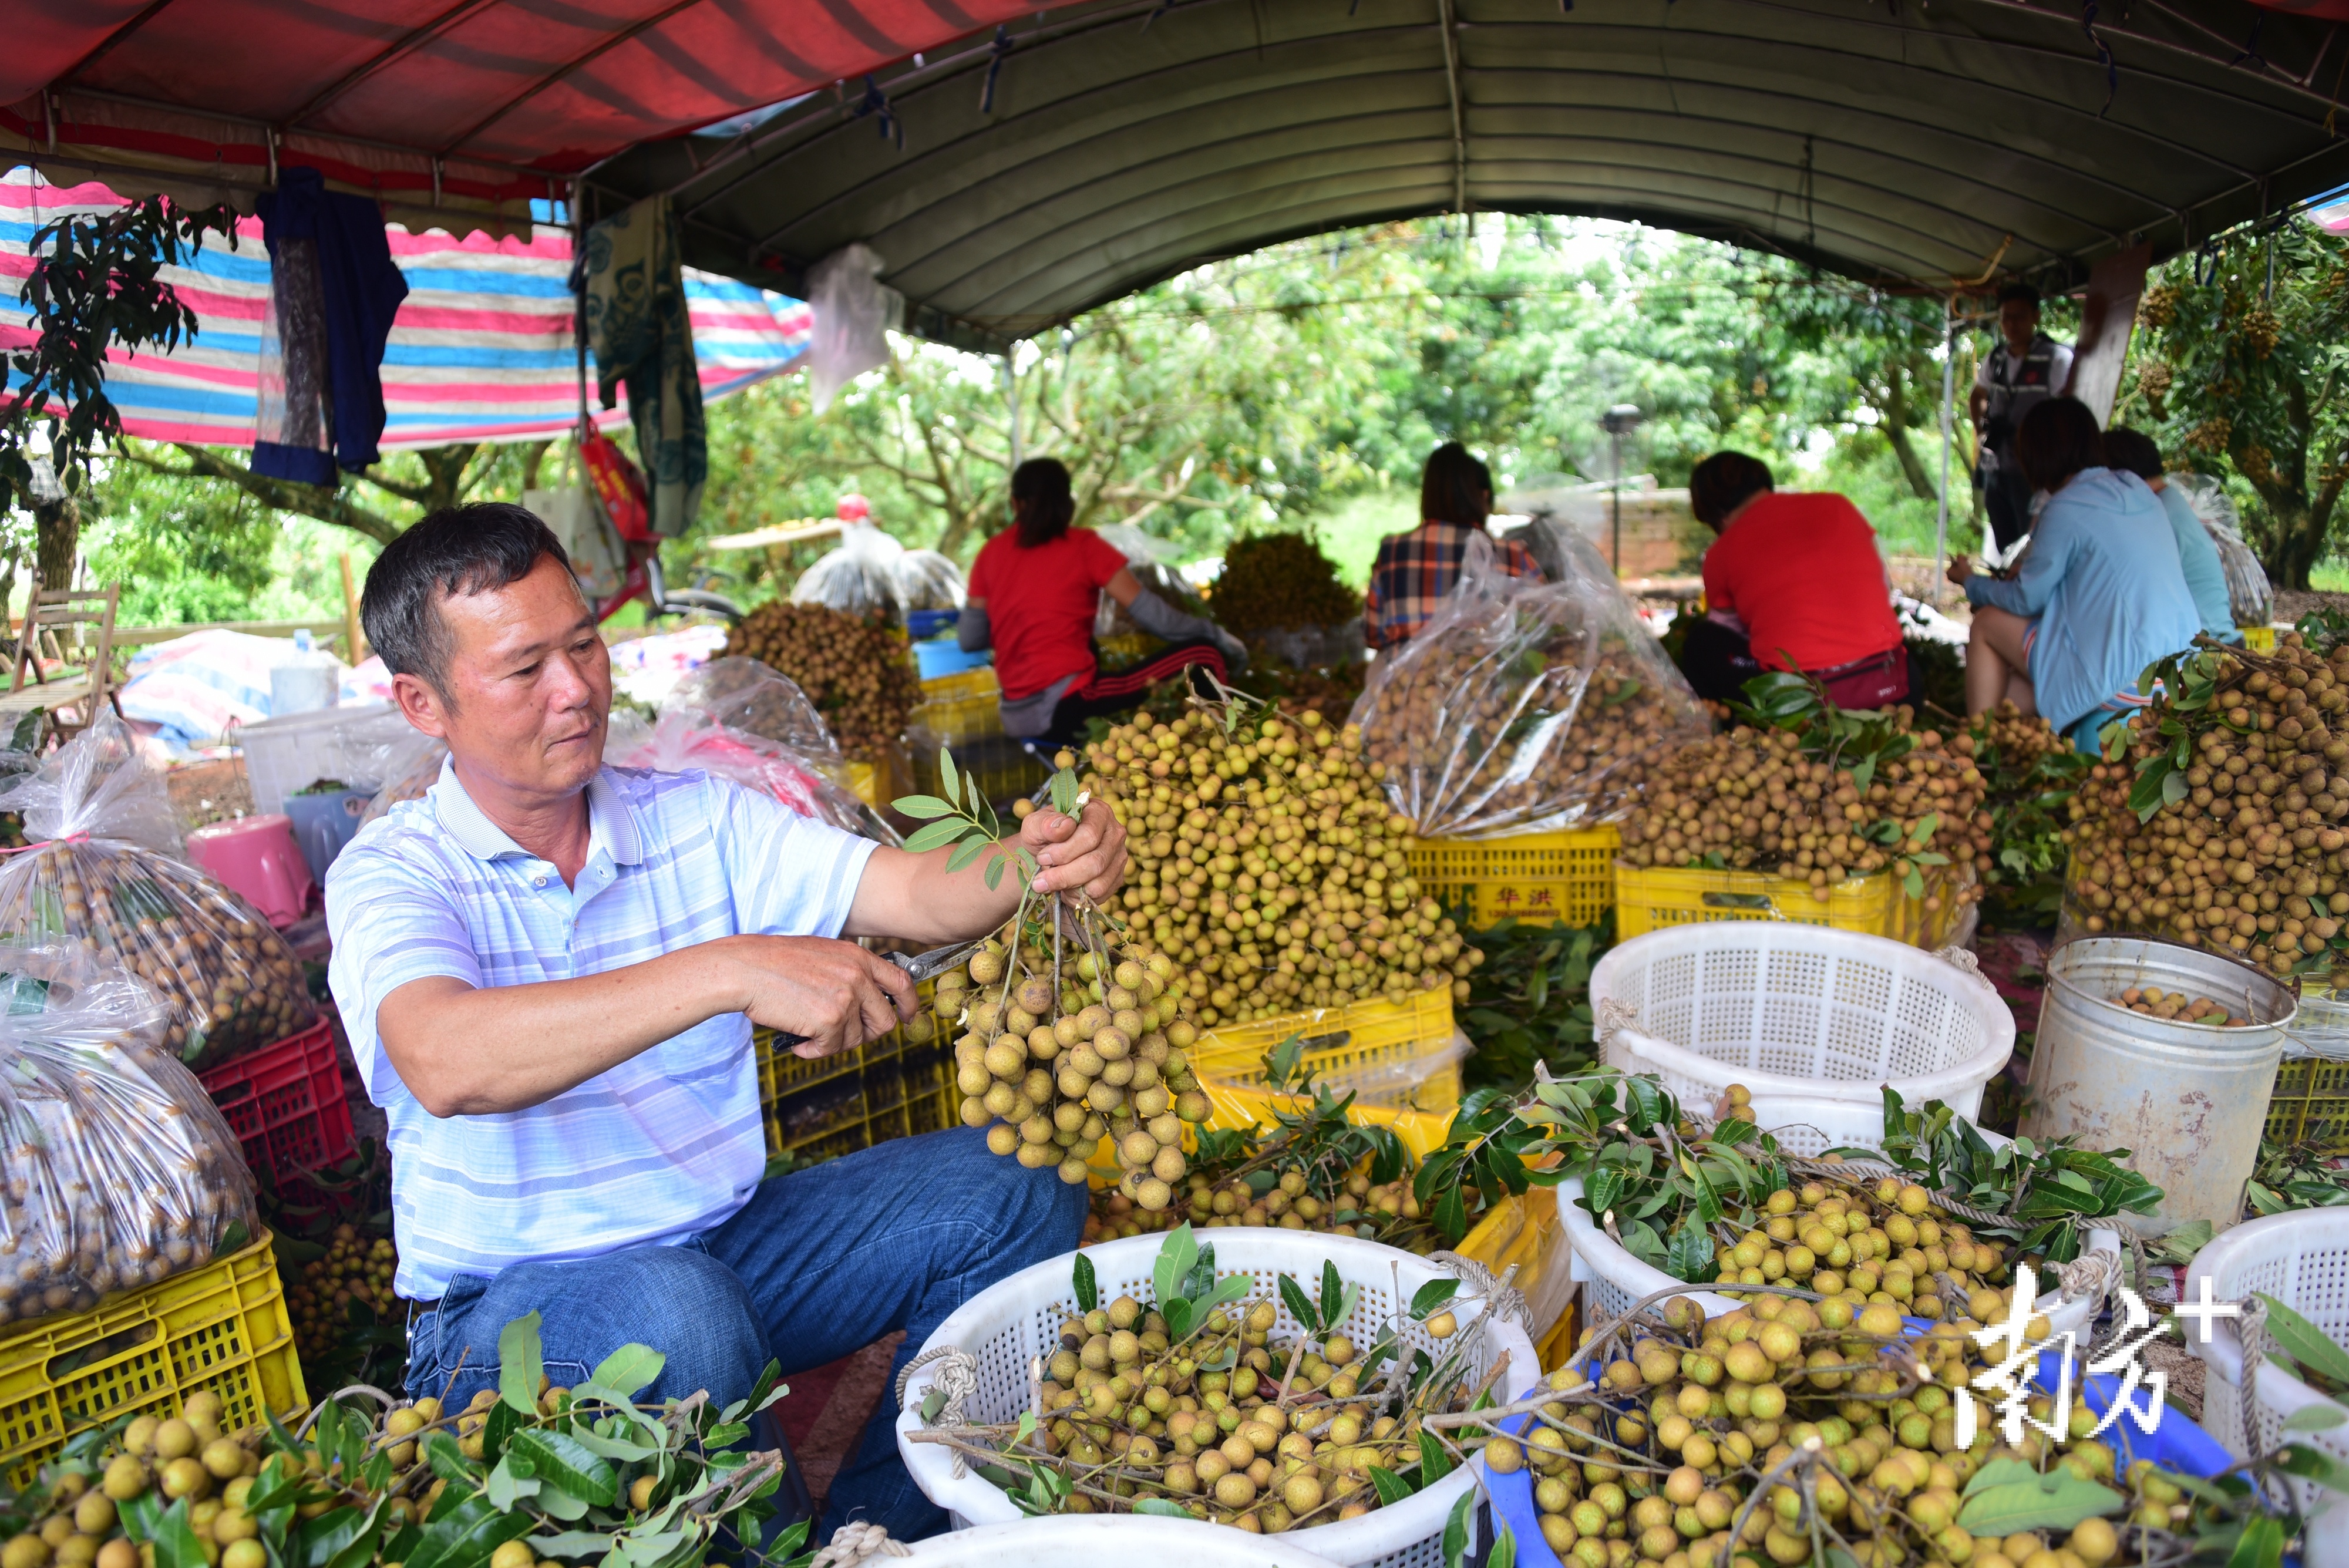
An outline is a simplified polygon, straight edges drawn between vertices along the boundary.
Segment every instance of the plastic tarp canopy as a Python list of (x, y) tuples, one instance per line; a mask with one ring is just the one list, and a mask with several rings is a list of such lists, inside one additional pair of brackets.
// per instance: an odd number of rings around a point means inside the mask
[[(574, 426), (578, 410), (571, 238), (564, 228), (543, 224), (529, 237), (389, 231), (392, 254), (410, 284), (394, 323), (382, 369), (388, 420), (385, 450), (559, 436)], [(106, 389), (132, 436), (212, 445), (252, 446), (261, 360), (259, 327), (271, 273), (258, 219), (240, 220), (236, 249), (215, 236), (188, 266), (163, 268), (162, 276), (198, 314), (200, 331), (170, 353), (109, 351)], [(686, 283), (704, 400), (720, 398), (799, 363), (812, 337), (812, 312), (804, 303), (690, 269)], [(19, 297), (32, 236), (41, 223), (68, 213), (109, 210), (124, 200), (98, 183), (58, 189), (22, 168), (0, 176), (0, 351), (30, 344), (29, 309)], [(606, 429), (626, 421), (626, 399), (605, 411), (591, 398), (591, 415)]]

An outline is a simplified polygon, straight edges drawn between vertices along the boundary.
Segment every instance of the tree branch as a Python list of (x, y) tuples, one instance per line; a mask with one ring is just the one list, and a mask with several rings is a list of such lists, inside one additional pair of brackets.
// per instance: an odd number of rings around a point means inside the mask
[(402, 532), (399, 524), (355, 503), (345, 488), (308, 485), (253, 474), (248, 468), (226, 461), (207, 448), (175, 442), (173, 446), (191, 462), (190, 470), (180, 470), (156, 462), (125, 443), (123, 454), (157, 472), (181, 477), (200, 477), (228, 483), (269, 506), (348, 528), (387, 545)]

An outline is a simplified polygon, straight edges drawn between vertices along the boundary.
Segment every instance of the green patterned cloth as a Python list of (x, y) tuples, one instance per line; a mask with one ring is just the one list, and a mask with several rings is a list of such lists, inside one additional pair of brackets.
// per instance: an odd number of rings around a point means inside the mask
[(678, 231), (667, 197), (656, 195), (588, 229), (585, 254), (586, 324), (589, 347), (595, 355), (602, 405), (616, 407), (616, 389), (625, 384), (639, 456), (649, 487), (653, 527), (664, 538), (683, 535), (696, 517), (707, 474), (707, 431), (681, 269)]

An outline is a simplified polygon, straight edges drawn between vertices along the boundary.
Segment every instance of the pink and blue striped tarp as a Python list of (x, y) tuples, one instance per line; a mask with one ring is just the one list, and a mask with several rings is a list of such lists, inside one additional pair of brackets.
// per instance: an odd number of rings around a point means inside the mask
[[(385, 450), (560, 436), (573, 428), (578, 405), (569, 230), (543, 224), (530, 240), (410, 233), (396, 225), (388, 229), (392, 254), (410, 289), (397, 316), (382, 370), (388, 421)], [(198, 336), (169, 354), (110, 352), (107, 389), (131, 436), (200, 444), (249, 447), (254, 443), (261, 321), (270, 273), (257, 218), (240, 221), (236, 250), (213, 236), (190, 266), (165, 268), (163, 275), (202, 322)], [(688, 268), (686, 282), (704, 400), (723, 397), (795, 365), (812, 337), (812, 310), (806, 304)], [(103, 211), (124, 203), (103, 184), (56, 187), (21, 166), (0, 176), (0, 350), (31, 341), (30, 313), (20, 297), (33, 234), (42, 224), (70, 211)], [(625, 397), (618, 410), (591, 410), (605, 428), (626, 422)]]

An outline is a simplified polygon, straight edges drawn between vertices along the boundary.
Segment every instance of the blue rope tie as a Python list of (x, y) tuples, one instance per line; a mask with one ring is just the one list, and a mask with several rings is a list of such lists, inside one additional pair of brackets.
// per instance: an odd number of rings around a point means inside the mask
[(2267, 69), (2268, 64), (2258, 50), (2259, 38), (2264, 17), (2264, 13), (2255, 13), (2251, 32), (2243, 50), (2229, 61), (2230, 67), (2248, 63), (2260, 69)]
[(2104, 67), (2107, 80), (2107, 96), (2098, 116), (2100, 119), (2106, 118), (2116, 95), (2117, 86), (2117, 70), (2116, 59), (2107, 45), (2095, 29), (2098, 9), (2097, 0), (2084, 0), (2080, 25), (2084, 34), (2095, 49), (2098, 61)]
[(984, 81), (979, 110), (982, 115), (992, 114), (996, 88), (1001, 64), (1014, 47), (1007, 26), (998, 25), (991, 46), (991, 56)]
[(879, 134), (884, 141), (894, 141), (898, 151), (904, 149), (904, 130), (902, 120), (895, 114), (888, 99), (878, 87), (874, 76), (868, 74), (864, 79), (864, 95), (854, 113), (855, 118), (876, 116)]

